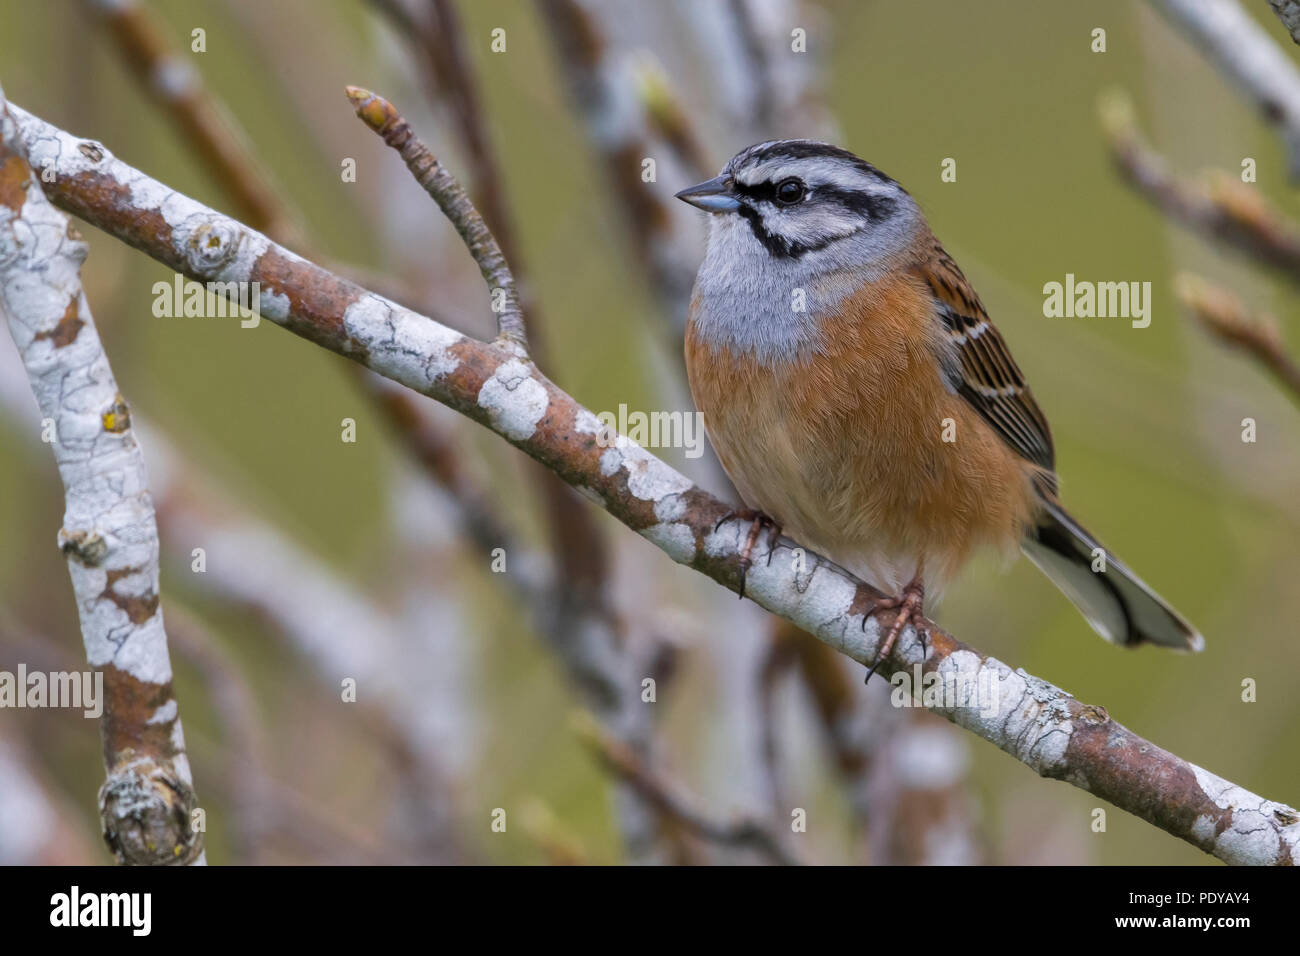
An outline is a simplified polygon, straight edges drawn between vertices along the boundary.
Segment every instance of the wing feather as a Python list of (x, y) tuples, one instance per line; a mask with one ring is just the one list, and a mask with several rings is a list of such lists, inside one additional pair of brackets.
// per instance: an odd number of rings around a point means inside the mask
[(1045, 471), (1041, 484), (1052, 494), (1056, 491), (1054, 449), (1049, 427), (1004, 339), (989, 319), (979, 299), (956, 264), (936, 240), (931, 256), (918, 270), (935, 296), (937, 317), (942, 326), (940, 334), (945, 350), (943, 365), (950, 386), (969, 403), (1016, 453)]

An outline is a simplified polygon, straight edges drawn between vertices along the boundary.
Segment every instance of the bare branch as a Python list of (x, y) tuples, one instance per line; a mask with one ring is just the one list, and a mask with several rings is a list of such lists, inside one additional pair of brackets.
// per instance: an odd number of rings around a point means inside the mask
[(605, 767), (629, 784), (663, 814), (683, 825), (692, 833), (710, 842), (727, 847), (755, 849), (779, 865), (793, 865), (799, 862), (784, 846), (781, 839), (773, 829), (755, 818), (743, 817), (728, 821), (715, 820), (697, 806), (697, 802), (683, 795), (677, 785), (665, 779), (661, 771), (655, 770), (586, 715), (582, 715), (574, 721), (575, 733), (595, 754)]
[(1300, 229), (1267, 203), (1257, 191), (1223, 174), (1213, 177), (1207, 188), (1185, 182), (1170, 173), (1166, 161), (1143, 140), (1134, 120), (1131, 103), (1119, 94), (1104, 99), (1100, 107), (1102, 126), (1119, 171), (1136, 190), (1172, 219), (1210, 239), (1222, 242), (1271, 267), (1279, 270), (1294, 282), (1300, 282)]
[(772, 127), (776, 114), (776, 97), (771, 69), (764, 41), (757, 24), (750, 0), (729, 0), (728, 8), (736, 35), (741, 43), (744, 55), (742, 59), (749, 71), (747, 87), (753, 97), (752, 121), (757, 128), (768, 129)]
[(1240, 299), (1224, 288), (1210, 283), (1199, 276), (1184, 274), (1177, 277), (1176, 291), (1181, 301), (1196, 317), (1208, 331), (1221, 341), (1252, 356), (1279, 380), (1293, 401), (1300, 402), (1300, 365), (1287, 351), (1276, 322), (1271, 316), (1252, 317)]
[(1290, 34), (1294, 42), (1300, 45), (1300, 0), (1269, 0), (1269, 4), (1279, 19)]
[(683, 256), (683, 244), (674, 227), (675, 212), (668, 190), (653, 188), (641, 180), (641, 162), (654, 154), (648, 116), (638, 93), (638, 82), (625, 60), (621, 60), (610, 47), (595, 12), (580, 0), (538, 0), (538, 7), (556, 50), (556, 60), (618, 201), (637, 260), (648, 265), (651, 292), (658, 298), (671, 322), (664, 329), (677, 347), (685, 328), (695, 273), (694, 265)]
[(648, 52), (636, 57), (632, 67), (640, 101), (645, 110), (649, 128), (671, 148), (679, 161), (693, 179), (704, 180), (715, 174), (715, 168), (711, 168), (707, 151), (698, 134), (695, 124), (687, 113), (662, 64)]
[(215, 103), (206, 95), (190, 61), (177, 55), (138, 0), (83, 0), (86, 6), (101, 16), (126, 66), (149, 95), (163, 108), (185, 137), (195, 145), (194, 154), (232, 199), (241, 215), (269, 233), (285, 237), (290, 231), (289, 221), (283, 217), (284, 208), (268, 187), (265, 177), (256, 167), (235, 126), (225, 121)]
[(68, 220), (50, 205), (24, 155), (26, 151), (0, 91), (0, 298), (42, 414), (55, 432), (51, 447), (66, 491), (66, 511), (59, 537), (74, 587), (88, 662), (104, 680), (104, 712), (101, 726), (107, 777), (98, 797), (105, 840), (120, 862), (138, 864), (184, 864), (202, 860), (203, 836), (190, 825), (196, 800), (175, 698), (159, 594), (158, 533), (142, 455), (132, 429), (129, 409), (119, 392), (80, 283), (80, 268), (88, 249)]
[(1275, 43), (1265, 30), (1241, 8), (1237, 0), (1152, 0), (1155, 6), (1176, 26), (1185, 32), (1232, 82), (1253, 101), (1265, 119), (1278, 128), (1289, 156), (1289, 170), (1292, 180), (1300, 179), (1300, 71)]
[(463, 188), (416, 135), (407, 122), (388, 101), (367, 90), (348, 86), (347, 94), (359, 117), (400, 154), (417, 181), (434, 200), (456, 229), (479, 268), (493, 297), (493, 309), (498, 315), (498, 340), (522, 353), (528, 344), (513, 275), (500, 247)]
[[(596, 416), (519, 358), (517, 350), (474, 340), (369, 292), (289, 252), (262, 235), (151, 179), (112, 156), (102, 145), (76, 138), (10, 105), (33, 161), (56, 172), (48, 194), (62, 207), (197, 281), (261, 282), (263, 317), (460, 411), (534, 458), (674, 559), (737, 591), (747, 522), (725, 519), (732, 509), (632, 442), (609, 435)], [(1158, 748), (1110, 719), (1102, 708), (1080, 703), (1063, 690), (982, 654), (933, 626), (924, 645), (908, 626), (882, 669), (915, 667), (961, 686), (989, 688), (995, 699), (976, 706), (947, 694), (930, 709), (998, 746), (1043, 776), (1068, 781), (1231, 863), (1300, 864), (1300, 814), (1288, 806), (1264, 799)], [(754, 562), (747, 575), (746, 595), (861, 664), (873, 664), (895, 612), (864, 613), (883, 595), (824, 558), (806, 550), (800, 566), (784, 559)], [(796, 544), (782, 537), (777, 549), (788, 553)]]

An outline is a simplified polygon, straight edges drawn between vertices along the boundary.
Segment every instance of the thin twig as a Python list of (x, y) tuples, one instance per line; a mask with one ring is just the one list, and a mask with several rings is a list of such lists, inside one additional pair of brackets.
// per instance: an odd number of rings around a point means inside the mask
[(83, 0), (104, 22), (121, 55), (120, 57), (152, 99), (163, 108), (187, 140), (195, 144), (195, 155), (236, 204), (240, 217), (258, 223), (266, 232), (290, 238), (290, 222), (282, 216), (284, 209), (268, 186), (265, 175), (256, 168), (238, 130), (224, 120), (215, 102), (207, 95), (188, 59), (179, 57), (138, 0)]
[[(589, 515), (568, 489), (551, 474), (542, 473), (538, 482), (550, 528), (555, 565), (549, 587), (529, 604), (537, 629), (559, 656), (570, 678), (593, 708), (619, 732), (625, 743), (641, 754), (650, 752), (652, 722), (634, 692), (631, 658), (626, 654), (622, 623), (607, 602), (607, 565), (604, 542)], [(522, 353), (523, 340), (515, 344), (507, 330), (511, 327), (524, 334), (514, 294), (513, 277), (496, 241), (458, 182), (444, 170), (389, 102), (372, 93), (349, 86), (348, 95), (362, 120), (401, 153), (415, 177), (454, 223), (490, 285), (501, 282), (516, 317), (509, 322), (503, 313), (497, 341)], [(620, 805), (621, 827), (631, 854), (644, 858), (655, 838), (647, 818), (634, 803)]]
[(574, 729), (580, 740), (589, 747), (606, 768), (627, 782), (662, 813), (684, 826), (692, 833), (712, 843), (725, 847), (756, 850), (779, 865), (797, 865), (798, 861), (783, 844), (782, 840), (772, 828), (756, 818), (744, 816), (728, 821), (716, 820), (698, 806), (699, 801), (683, 795), (679, 786), (665, 779), (663, 772), (650, 766), (587, 715), (583, 714), (574, 719)]
[(1179, 298), (1208, 331), (1221, 341), (1250, 355), (1274, 375), (1294, 402), (1300, 403), (1300, 365), (1287, 351), (1276, 322), (1271, 316), (1252, 317), (1241, 300), (1223, 287), (1212, 284), (1199, 276), (1184, 274), (1177, 277), (1175, 287)]
[(493, 298), (493, 310), (498, 316), (498, 340), (526, 354), (527, 339), (513, 275), (499, 245), (462, 186), (439, 162), (430, 150), (415, 134), (409, 124), (386, 99), (361, 88), (348, 86), (346, 92), (359, 117), (391, 147), (397, 150), (417, 181), (433, 199), (451, 222), (478, 266)]
[[(642, 448), (622, 438), (610, 443), (598, 418), (519, 357), (516, 349), (478, 342), (348, 282), (113, 157), (102, 145), (79, 139), (10, 104), (33, 163), (55, 170), (54, 181), (43, 184), (58, 205), (197, 281), (259, 282), (272, 293), (263, 296), (264, 318), (462, 412), (537, 460), (673, 558), (737, 592), (748, 523), (728, 519), (730, 507)], [(976, 706), (958, 695), (933, 701), (930, 710), (988, 740), (1045, 777), (1068, 781), (1230, 863), (1300, 864), (1300, 812), (1241, 788), (1155, 746), (1112, 720), (1101, 707), (1082, 704), (1060, 688), (984, 655), (931, 624), (924, 645), (908, 625), (882, 666), (884, 672), (921, 666), (923, 673), (993, 693)], [(885, 595), (806, 548), (799, 566), (779, 556), (797, 545), (782, 538), (773, 562), (755, 561), (746, 578), (746, 596), (862, 664), (873, 665), (897, 612), (875, 608)]]
[(1234, 0), (1152, 0), (1155, 6), (1198, 45), (1236, 86), (1255, 103), (1265, 120), (1278, 128), (1288, 154), (1291, 180), (1300, 179), (1300, 70), (1283, 52), (1264, 29)]
[(1120, 93), (1104, 98), (1100, 107), (1101, 123), (1119, 172), (1142, 195), (1173, 220), (1213, 240), (1219, 241), (1281, 272), (1294, 282), (1300, 282), (1300, 228), (1284, 217), (1255, 190), (1222, 174), (1212, 179), (1208, 188), (1184, 182), (1171, 173), (1165, 160), (1144, 141), (1135, 122), (1130, 101)]
[(548, 367), (540, 305), (531, 291), (497, 155), (494, 150), (457, 7), (451, 0), (423, 0), (419, 16), (413, 14), (407, 0), (371, 0), (389, 18), (396, 29), (417, 50), (430, 98), (449, 107), (458, 141), (465, 145), (470, 171), (470, 192), (514, 273), (528, 337), (530, 354), (541, 368)]

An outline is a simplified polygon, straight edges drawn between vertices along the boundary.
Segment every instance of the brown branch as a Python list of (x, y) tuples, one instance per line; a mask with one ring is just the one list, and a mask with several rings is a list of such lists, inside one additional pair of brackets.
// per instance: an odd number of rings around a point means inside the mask
[[(268, 188), (244, 133), (203, 85), (200, 76), (169, 44), (147, 8), (133, 0), (83, 0), (88, 6), (103, 16), (122, 60), (144, 89), (175, 124), (183, 140), (252, 226), (319, 259), (294, 224), (298, 219), (279, 193)], [(435, 482), (440, 483), (457, 506), (463, 530), (480, 544), (490, 539), (491, 547), (507, 547), (510, 539), (492, 518), (483, 490), (467, 480), (464, 471), (456, 468), (452, 439), (424, 414), (408, 392), (354, 366), (357, 383), (373, 400), (390, 427)], [(388, 277), (367, 273), (351, 265), (341, 268), (350, 278), (409, 304), (414, 297), (409, 289), (401, 288)]]
[(641, 163), (654, 153), (647, 115), (636, 94), (634, 77), (615, 57), (594, 14), (579, 0), (538, 0), (538, 6), (557, 53), (555, 58), (612, 187), (637, 261), (646, 265), (651, 289), (670, 320), (665, 330), (676, 351), (684, 330), (694, 277), (694, 265), (683, 256), (683, 246), (674, 226), (675, 212), (669, 189), (641, 181)]
[(498, 339), (505, 345), (526, 353), (527, 339), (513, 274), (499, 245), (462, 186), (439, 162), (406, 121), (387, 100), (362, 88), (348, 86), (346, 92), (359, 117), (391, 147), (398, 152), (419, 184), (434, 200), (456, 230), (479, 268), (493, 298), (493, 310), (497, 315)]
[[(262, 296), (264, 318), (454, 408), (521, 449), (670, 556), (731, 589), (738, 590), (746, 522), (726, 520), (732, 509), (634, 443), (611, 438), (594, 415), (501, 343), (481, 343), (354, 285), (121, 162), (100, 145), (76, 138), (10, 105), (34, 164), (54, 167), (55, 182), (44, 184), (56, 204), (197, 281), (258, 282), (270, 293)], [(958, 688), (987, 688), (977, 706), (957, 693), (932, 702), (932, 711), (988, 740), (1045, 777), (1066, 780), (1230, 863), (1300, 863), (1300, 812), (1260, 797), (1163, 750), (1119, 725), (1100, 707), (1083, 704), (1053, 685), (994, 660), (932, 625), (924, 645), (908, 626), (880, 670), (910, 673), (915, 665)], [(784, 559), (754, 562), (746, 579), (746, 596), (862, 664), (874, 664), (895, 612), (866, 613), (883, 595), (824, 558), (804, 550), (799, 565)], [(782, 538), (777, 551), (789, 555), (796, 544)]]
[(1271, 316), (1252, 317), (1241, 300), (1223, 287), (1212, 284), (1198, 276), (1183, 274), (1176, 278), (1176, 291), (1180, 300), (1211, 334), (1226, 344), (1246, 352), (1273, 374), (1293, 401), (1300, 403), (1300, 365), (1287, 351), (1276, 322)]
[(589, 747), (603, 766), (629, 784), (661, 813), (685, 827), (691, 833), (714, 844), (737, 849), (753, 849), (779, 865), (795, 865), (799, 862), (783, 844), (782, 839), (771, 827), (752, 817), (741, 817), (726, 822), (714, 819), (698, 806), (698, 801), (683, 795), (679, 786), (665, 778), (662, 770), (653, 768), (584, 713), (574, 719), (574, 729), (580, 740)]
[(1293, 282), (1300, 282), (1300, 228), (1272, 208), (1257, 191), (1225, 175), (1216, 176), (1207, 187), (1190, 184), (1172, 175), (1165, 160), (1144, 141), (1134, 120), (1131, 102), (1118, 93), (1103, 100), (1101, 107), (1102, 126), (1119, 173), (1144, 197), (1173, 220), (1206, 237), (1233, 247), (1251, 258), (1281, 271)]
[(284, 217), (284, 208), (267, 184), (266, 176), (256, 167), (237, 130), (223, 118), (215, 102), (206, 93), (190, 63), (178, 55), (138, 0), (84, 0), (86, 6), (101, 16), (125, 64), (149, 96), (163, 109), (193, 147), (193, 153), (236, 205), (238, 215), (274, 235), (292, 239), (290, 220)]
[(688, 114), (661, 63), (648, 53), (644, 53), (636, 58), (633, 71), (638, 90), (638, 97), (645, 110), (649, 129), (665, 142), (673, 151), (678, 160), (693, 179), (702, 180), (714, 176), (717, 168), (711, 166), (708, 152), (700, 138), (695, 123)]

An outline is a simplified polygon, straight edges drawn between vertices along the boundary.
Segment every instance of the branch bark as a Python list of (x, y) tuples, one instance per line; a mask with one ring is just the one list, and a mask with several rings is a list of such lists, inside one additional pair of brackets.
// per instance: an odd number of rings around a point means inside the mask
[(1132, 103), (1121, 93), (1104, 98), (1099, 109), (1102, 129), (1118, 171), (1136, 191), (1174, 221), (1203, 236), (1230, 246), (1257, 262), (1276, 269), (1293, 282), (1300, 282), (1300, 228), (1268, 203), (1258, 192), (1222, 173), (1212, 178), (1208, 186), (1183, 180), (1171, 171), (1166, 160), (1145, 141), (1134, 119)]
[[(498, 341), (521, 352), (527, 349), (527, 337), (513, 274), (497, 241), (457, 180), (449, 174), (433, 154), (413, 132), (409, 124), (388, 101), (364, 89), (348, 86), (347, 94), (359, 117), (390, 146), (398, 152), (417, 181), (434, 200), (454, 227), (477, 264), (494, 300), (493, 311), (497, 313)], [(500, 294), (502, 302), (495, 301)]]
[(143, 458), (131, 426), (130, 413), (114, 379), (80, 282), (80, 268), (88, 249), (78, 233), (44, 196), (0, 91), (0, 298), (43, 416), (54, 428), (53, 451), (65, 490), (66, 510), (58, 539), (72, 578), (88, 663), (104, 681), (104, 709), (101, 730), (107, 776), (98, 798), (105, 841), (121, 863), (182, 864), (202, 860), (203, 836), (190, 825), (196, 799), (175, 697), (159, 594), (159, 541)]
[(1230, 81), (1254, 102), (1267, 122), (1278, 128), (1288, 155), (1290, 176), (1293, 181), (1300, 179), (1300, 71), (1273, 41), (1269, 34), (1245, 12), (1236, 0), (1153, 0), (1154, 5), (1208, 55)]
[(1227, 345), (1244, 351), (1272, 374), (1292, 401), (1300, 405), (1300, 365), (1287, 351), (1276, 321), (1270, 315), (1252, 316), (1241, 301), (1224, 287), (1213, 284), (1195, 275), (1183, 274), (1176, 278), (1175, 290), (1180, 300), (1211, 334)]
[(1300, 0), (1269, 0), (1270, 6), (1283, 25), (1288, 31), (1294, 42), (1300, 45)]
[[(478, 342), (353, 284), (279, 247), (269, 239), (122, 164), (99, 144), (79, 139), (11, 106), (32, 161), (57, 173), (47, 191), (56, 204), (197, 281), (262, 283), (263, 317), (445, 404), (504, 437), (679, 562), (736, 591), (747, 523), (725, 519), (731, 508), (634, 443), (608, 434), (593, 415), (509, 347)], [(1300, 864), (1300, 812), (1256, 795), (1155, 746), (1117, 723), (1100, 707), (1083, 704), (1058, 687), (987, 656), (933, 626), (924, 645), (909, 626), (891, 653), (884, 671), (927, 674), (958, 687), (989, 687), (994, 697), (976, 707), (956, 694), (941, 696), (930, 709), (1006, 751), (1039, 774), (1078, 786), (1232, 864)], [(864, 665), (872, 663), (894, 617), (890, 611), (863, 617), (879, 593), (832, 563), (783, 538), (765, 544), (786, 553), (783, 559), (753, 562), (745, 592), (759, 604)]]

